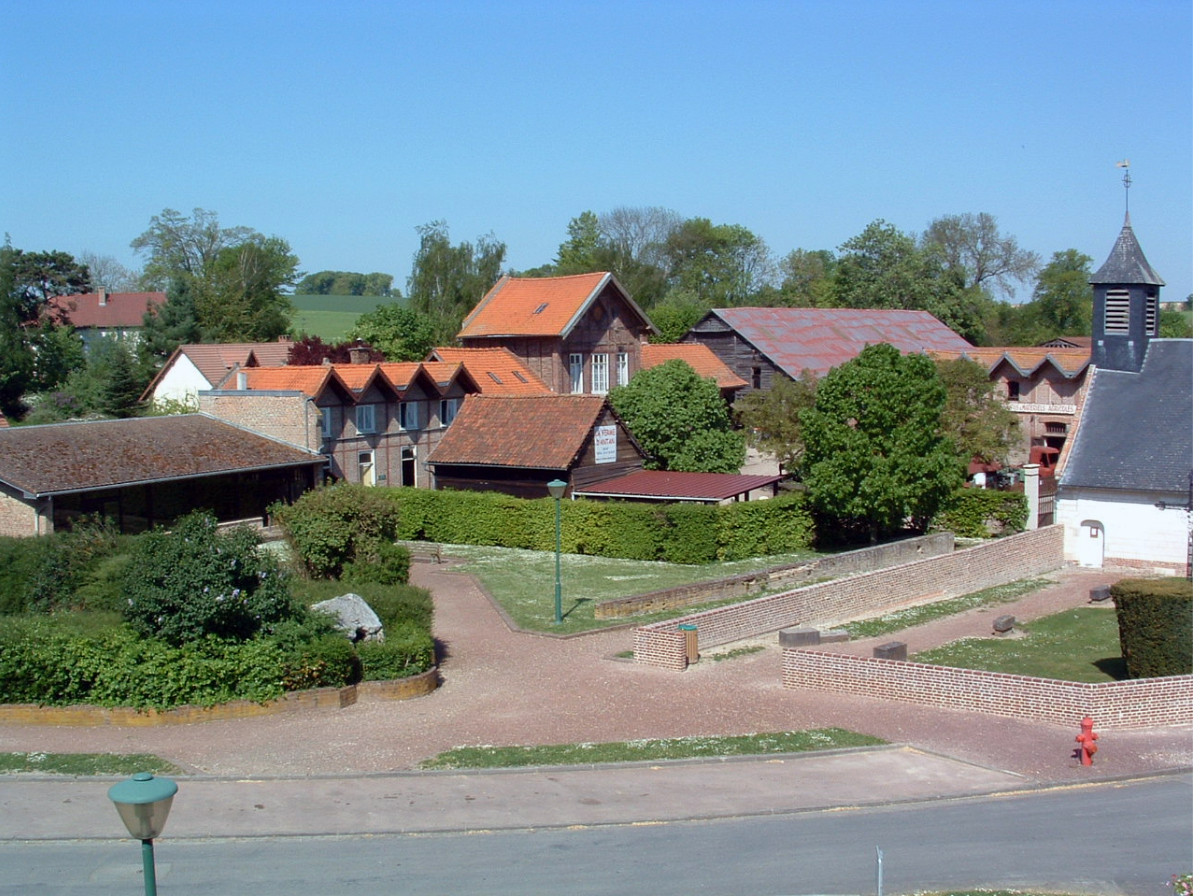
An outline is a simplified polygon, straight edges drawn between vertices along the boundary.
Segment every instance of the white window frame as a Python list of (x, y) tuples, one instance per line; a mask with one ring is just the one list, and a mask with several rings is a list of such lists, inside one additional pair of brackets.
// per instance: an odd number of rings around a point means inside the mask
[(571, 353), (569, 356), (569, 373), (571, 381), (571, 394), (584, 393), (584, 356), (579, 353)]
[(440, 425), (445, 428), (451, 424), (455, 417), (458, 410), (459, 398), (446, 398), (440, 400), (439, 409), (439, 415)]
[(628, 385), (630, 377), (629, 374), (629, 353), (624, 351), (617, 352), (617, 386), (623, 386)]
[(418, 403), (413, 401), (404, 401), (399, 404), (399, 428), (403, 431), (417, 431), (420, 426), (420, 416)]
[(597, 394), (607, 394), (609, 390), (609, 353), (593, 353), (592, 358), (591, 376), (592, 384), (592, 393)]
[(359, 434), (371, 434), (377, 432), (376, 421), (376, 407), (372, 404), (361, 404), (356, 406), (355, 415), (356, 428)]

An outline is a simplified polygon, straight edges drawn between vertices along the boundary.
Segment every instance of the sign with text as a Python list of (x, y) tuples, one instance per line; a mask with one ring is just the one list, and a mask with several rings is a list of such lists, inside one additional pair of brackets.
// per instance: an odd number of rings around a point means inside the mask
[(594, 435), (595, 462), (599, 464), (615, 462), (617, 457), (617, 428), (615, 424), (595, 427)]

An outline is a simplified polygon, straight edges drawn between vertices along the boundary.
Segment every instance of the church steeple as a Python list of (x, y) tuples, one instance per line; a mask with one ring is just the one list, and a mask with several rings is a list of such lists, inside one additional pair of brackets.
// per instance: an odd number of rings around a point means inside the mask
[(1166, 284), (1149, 264), (1135, 235), (1127, 212), (1121, 232), (1107, 260), (1090, 279), (1094, 294), (1092, 362), (1099, 368), (1134, 371), (1141, 369), (1148, 342), (1159, 333), (1159, 289)]

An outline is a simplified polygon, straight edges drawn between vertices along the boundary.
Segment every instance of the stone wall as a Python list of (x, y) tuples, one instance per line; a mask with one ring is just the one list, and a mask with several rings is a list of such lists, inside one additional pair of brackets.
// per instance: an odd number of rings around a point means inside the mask
[(685, 634), (676, 627), (682, 624), (696, 624), (701, 647), (712, 647), (796, 626), (825, 628), (848, 620), (873, 616), (905, 607), (969, 593), (1055, 570), (1063, 565), (1063, 526), (1047, 526), (944, 555), (758, 598), (638, 628), (635, 633), (635, 662), (680, 672), (686, 667)]
[(1079, 683), (868, 657), (851, 656), (806, 649), (788, 649), (783, 652), (783, 685), (787, 688), (808, 688), (823, 692), (849, 694), (1076, 727), (1082, 716), (1090, 715), (1098, 728), (1139, 728), (1193, 723), (1193, 675), (1099, 683)]
[[(24, 537), (39, 534), (39, 525), (38, 514), (32, 505), (4, 492), (0, 491), (0, 536)], [(40, 524), (41, 531), (48, 531), (48, 521), (42, 520)]]
[(595, 617), (599, 619), (620, 618), (689, 606), (732, 598), (740, 598), (814, 579), (840, 577), (883, 568), (919, 559), (951, 553), (954, 549), (954, 536), (949, 531), (817, 558), (807, 562), (782, 565), (763, 570), (711, 581), (701, 582), (600, 602), (595, 606)]

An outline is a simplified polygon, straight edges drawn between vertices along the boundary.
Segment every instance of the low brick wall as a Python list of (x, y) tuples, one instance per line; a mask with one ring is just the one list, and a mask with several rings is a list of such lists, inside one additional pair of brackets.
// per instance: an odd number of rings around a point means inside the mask
[(341, 688), (325, 688), (291, 692), (278, 699), (262, 703), (242, 700), (210, 707), (188, 706), (162, 711), (82, 705), (63, 707), (16, 704), (0, 705), (0, 723), (73, 727), (148, 727), (246, 718), (300, 711), (342, 709), (363, 700), (403, 700), (424, 696), (434, 691), (439, 685), (438, 668), (408, 678), (389, 681), (366, 682)]
[(851, 656), (806, 649), (790, 649), (783, 651), (783, 686), (862, 696), (1075, 727), (1083, 716), (1090, 715), (1098, 728), (1115, 729), (1140, 728), (1193, 723), (1193, 675), (1099, 683), (1079, 683), (868, 657)]
[(621, 618), (751, 595), (820, 578), (839, 577), (888, 567), (927, 557), (949, 554), (954, 550), (954, 535), (947, 531), (818, 558), (807, 562), (774, 566), (764, 570), (599, 602), (593, 610), (597, 619)]
[(676, 627), (681, 624), (696, 624), (701, 647), (711, 647), (796, 626), (827, 627), (848, 620), (876, 615), (899, 608), (965, 594), (1055, 570), (1063, 565), (1063, 526), (1050, 526), (936, 557), (932, 557), (696, 613), (680, 618), (641, 627), (635, 631), (635, 662), (675, 671), (686, 669), (685, 634)]

